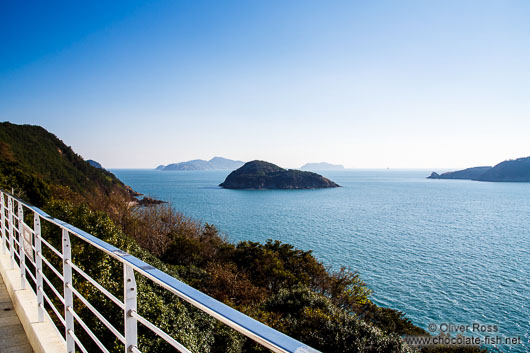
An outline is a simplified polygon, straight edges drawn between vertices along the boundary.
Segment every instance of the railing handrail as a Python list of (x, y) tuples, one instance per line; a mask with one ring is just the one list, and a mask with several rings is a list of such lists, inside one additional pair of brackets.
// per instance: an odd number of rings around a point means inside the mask
[[(69, 234), (72, 234), (124, 264), (124, 283), (128, 286), (127, 281), (135, 283), (134, 271), (150, 279), (187, 302), (260, 344), (275, 352), (292, 353), (318, 353), (318, 351), (270, 327), (263, 324), (201, 292), (175, 278), (116, 247), (76, 227), (49, 215), (40, 209), (1, 189), (2, 202), (6, 195), (12, 209), (14, 200), (33, 212), (36, 220), (43, 219), (63, 229), (63, 254), (69, 256)], [(134, 283), (134, 298), (128, 298), (126, 289), (124, 299), (125, 331), (123, 336), (126, 340), (126, 351), (138, 351), (136, 332), (137, 319), (136, 306), (136, 287)], [(5, 234), (9, 235), (9, 244), (12, 258), (11, 262), (15, 261), (12, 249), (13, 230), (14, 224), (13, 219), (5, 219), (6, 208), (3, 201), (0, 206), (2, 221), (1, 235), (2, 239), (2, 248), (7, 247)], [(74, 333), (73, 321), (77, 315), (73, 311), (73, 307), (66, 305), (65, 313), (67, 346), (79, 344), (77, 337)], [(64, 258), (63, 266), (67, 266), (65, 281), (70, 278), (70, 282), (64, 282), (64, 295), (68, 298), (72, 298), (73, 286), (71, 282), (72, 265), (68, 263), (69, 259)], [(19, 230), (19, 249), (23, 259), (26, 256), (22, 250), (23, 244), (22, 235)], [(25, 225), (19, 211), (18, 222), (19, 228), (23, 229), (21, 223)], [(15, 219), (13, 210), (8, 210), (8, 214)], [(154, 331), (159, 336), (167, 341), (166, 337)], [(132, 327), (128, 327), (128, 320), (134, 320), (129, 323)], [(133, 306), (128, 307), (130, 299)], [(34, 232), (36, 237), (41, 235)], [(7, 224), (10, 228), (7, 233)], [(20, 261), (22, 270), (23, 261)], [(128, 273), (128, 269), (134, 269)]]

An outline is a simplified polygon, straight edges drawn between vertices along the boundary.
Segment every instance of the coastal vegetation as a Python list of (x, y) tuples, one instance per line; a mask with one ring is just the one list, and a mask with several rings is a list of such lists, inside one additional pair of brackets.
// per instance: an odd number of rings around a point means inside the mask
[[(411, 352), (415, 350), (403, 343), (402, 335), (427, 335), (425, 331), (415, 326), (399, 311), (379, 307), (370, 301), (370, 291), (357, 273), (344, 268), (333, 270), (324, 266), (311, 253), (278, 241), (229, 243), (213, 225), (196, 221), (177, 212), (167, 203), (147, 207), (133, 206), (135, 193), (109, 172), (90, 165), (57, 138), (40, 127), (2, 123), (0, 127), (0, 188), (14, 191), (16, 195), (40, 207), (50, 214), (92, 234), (108, 242), (250, 316), (324, 352)], [(139, 314), (153, 322), (194, 352), (263, 352), (268, 351), (146, 279), (138, 276)], [(122, 269), (119, 263), (95, 248), (74, 237), (72, 241), (73, 262), (119, 298), (123, 294)], [(122, 311), (81, 277), (74, 277), (74, 286), (119, 329), (123, 329)], [(123, 351), (123, 345), (81, 303), (75, 301), (76, 310), (111, 352)], [(139, 327), (139, 348), (144, 352), (174, 352), (172, 348), (145, 328)], [(43, 225), (43, 236), (53, 245), (60, 248), (61, 234), (57, 226)], [(438, 347), (422, 349), (426, 352), (479, 352), (479, 348), (462, 348)], [(87, 344), (88, 351), (99, 351), (90, 338), (79, 330), (79, 338)], [(59, 258), (53, 262), (60, 269)], [(49, 279), (55, 276), (48, 270)]]

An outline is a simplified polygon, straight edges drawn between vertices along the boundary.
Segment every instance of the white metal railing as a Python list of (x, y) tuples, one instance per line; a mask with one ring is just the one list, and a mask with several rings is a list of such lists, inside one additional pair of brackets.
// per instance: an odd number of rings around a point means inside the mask
[[(139, 352), (137, 329), (139, 322), (180, 352), (190, 352), (186, 347), (137, 312), (137, 289), (135, 277), (136, 273), (147, 278), (201, 310), (260, 344), (275, 352), (318, 353), (318, 351), (247, 316), (193, 288), (131, 255), (63, 221), (54, 218), (37, 208), (0, 189), (0, 208), (1, 254), (9, 252), (11, 269), (18, 263), (20, 271), (21, 284), (24, 289), (28, 277), (34, 283), (38, 306), (38, 318), (41, 323), (48, 314), (45, 307), (46, 303), (64, 327), (64, 334), (68, 353), (73, 353), (77, 350), (88, 352), (76, 334), (78, 324), (103, 352), (109, 351), (74, 309), (74, 298), (80, 301), (125, 346), (125, 352)], [(124, 291), (123, 300), (119, 299), (90, 276), (72, 261), (71, 234), (109, 255), (123, 264), (123, 283)], [(124, 328), (122, 332), (115, 328), (73, 285), (73, 273), (84, 278), (123, 311)], [(46, 221), (60, 228), (62, 235), (62, 250), (58, 250), (42, 237), (41, 221)], [(43, 254), (43, 245), (62, 261), (62, 274)], [(63, 288), (56, 288), (44, 272), (43, 264), (59, 279)], [(24, 222), (25, 209), (33, 216), (33, 228)], [(61, 311), (55, 306), (53, 298), (61, 303), (65, 310)], [(31, 263), (33, 270), (26, 264)]]

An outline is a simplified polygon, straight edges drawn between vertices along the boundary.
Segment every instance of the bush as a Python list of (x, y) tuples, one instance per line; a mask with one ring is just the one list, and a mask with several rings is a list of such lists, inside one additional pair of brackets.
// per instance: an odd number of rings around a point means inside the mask
[(386, 334), (381, 330), (365, 322), (354, 315), (349, 314), (339, 309), (327, 298), (304, 287), (295, 287), (291, 289), (283, 289), (267, 301), (264, 307), (265, 311), (277, 314), (281, 317), (283, 331), (291, 337), (301, 340), (311, 346), (324, 352), (342, 352), (347, 353), (352, 352), (412, 352), (410, 348), (406, 346), (397, 334)]

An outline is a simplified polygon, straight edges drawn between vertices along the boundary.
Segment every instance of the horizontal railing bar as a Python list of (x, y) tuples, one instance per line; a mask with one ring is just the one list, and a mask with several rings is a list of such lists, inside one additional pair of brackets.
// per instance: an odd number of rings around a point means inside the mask
[(129, 254), (122, 255), (122, 261), (128, 264), (137, 271), (196, 307), (241, 333), (275, 352), (286, 353), (306, 350), (307, 353), (318, 351), (280, 332), (275, 330), (228, 306), (184, 283), (164, 272), (151, 266), (139, 259)]
[(22, 205), (24, 209), (31, 211), (32, 211), (34, 210), (25, 203), (26, 202), (21, 202)]
[(30, 231), (30, 234), (31, 232), (33, 236), (35, 233), (33, 229), (26, 223), (24, 221), (20, 222), (23, 224), (24, 228), (25, 229), (29, 231)]
[[(63, 317), (59, 313), (55, 306), (52, 302), (48, 296), (42, 288), (41, 286), (40, 289), (43, 295), (47, 302), (50, 306), (59, 320), (60, 320), (63, 325), (64, 327), (65, 325), (65, 321)], [(42, 303), (41, 306), (44, 310), (44, 306)]]
[(32, 273), (32, 271), (30, 271), (30, 269), (26, 266), (28, 265), (25, 265), (26, 269), (26, 274), (29, 274), (30, 278), (32, 279), (35, 284), (37, 283), (36, 278)]
[(78, 348), (84, 353), (89, 353), (86, 349), (82, 343), (78, 338), (73, 331), (74, 330), (69, 329), (67, 332), (74, 340), (77, 344), (77, 348)]
[(65, 285), (80, 299), (82, 303), (90, 309), (94, 315), (96, 315), (101, 322), (119, 339), (125, 344), (125, 339), (123, 335), (100, 313), (99, 312), (95, 307), (93, 307), (91, 303), (83, 296), (69, 283)]
[(40, 269), (38, 270), (41, 275), (43, 279), (48, 285), (52, 290), (57, 298), (61, 301), (64, 306), (65, 302), (63, 297), (55, 287), (49, 280), (42, 272)]
[(36, 267), (36, 263), (26, 254), (26, 261), (27, 261), (32, 264), (32, 265)]
[(62, 274), (43, 256), (41, 256), (41, 258), (46, 265), (50, 268), (59, 279), (64, 282), (64, 278)]
[[(276, 352), (300, 352), (313, 353), (318, 351), (294, 339), (259, 322), (193, 288), (162, 271), (102, 240), (65, 222), (52, 217), (43, 211), (36, 207), (26, 204), (27, 207), (31, 209), (43, 219), (58, 226), (104, 252), (123, 263), (130, 266), (136, 271), (203, 311), (264, 346)], [(18, 201), (23, 202), (9, 193), (5, 193)]]
[(156, 326), (133, 310), (128, 313), (133, 317), (137, 319), (137, 320), (156, 334), (162, 338), (168, 343), (179, 351), (186, 353), (191, 353), (189, 350), (165, 332)]
[(103, 352), (110, 353), (107, 349), (101, 342), (93, 332), (79, 316), (71, 307), (66, 308), (74, 317), (77, 323), (78, 323), (82, 326), (85, 331), (92, 339), (98, 346)]
[(73, 269), (92, 284), (110, 299), (123, 310), (125, 308), (124, 303), (119, 300), (115, 296), (93, 279), (85, 272), (76, 265), (71, 261), (67, 259), (66, 263), (72, 266)]
[(40, 238), (42, 242), (43, 243), (59, 257), (62, 259), (63, 259), (63, 256), (61, 252), (60, 252), (47, 241), (42, 237), (40, 237)]
[(18, 263), (20, 263), (20, 255), (18, 249), (16, 249), (18, 250), (13, 252), (13, 253), (16, 257), (17, 260), (18, 258)]

